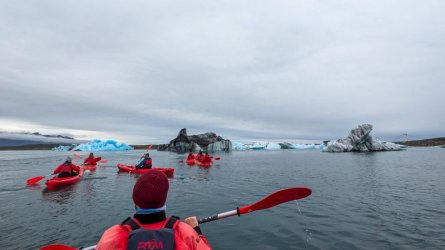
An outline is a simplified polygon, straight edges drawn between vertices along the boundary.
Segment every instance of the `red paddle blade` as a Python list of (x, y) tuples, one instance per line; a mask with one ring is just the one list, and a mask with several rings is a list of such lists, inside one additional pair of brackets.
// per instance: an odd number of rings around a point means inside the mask
[(147, 149), (147, 150), (151, 150), (153, 145), (149, 145)]
[(29, 185), (35, 184), (44, 178), (46, 177), (44, 176), (38, 176), (31, 178), (27, 180), (27, 184), (31, 184)]
[(69, 246), (61, 244), (50, 244), (52, 245), (45, 246), (39, 249), (40, 250), (78, 250), (78, 248), (76, 248)]
[(79, 159), (82, 158), (79, 154), (75, 153), (73, 153), (73, 155), (74, 157)]
[(104, 160), (100, 160), (101, 163), (107, 163), (107, 160), (103, 159)]
[(220, 160), (220, 157), (217, 157), (212, 160)]
[(312, 193), (311, 189), (304, 187), (293, 187), (277, 191), (273, 193), (259, 201), (251, 205), (244, 206), (239, 208), (239, 213), (242, 214), (249, 213), (258, 210), (267, 209), (283, 203), (304, 198), (308, 196)]

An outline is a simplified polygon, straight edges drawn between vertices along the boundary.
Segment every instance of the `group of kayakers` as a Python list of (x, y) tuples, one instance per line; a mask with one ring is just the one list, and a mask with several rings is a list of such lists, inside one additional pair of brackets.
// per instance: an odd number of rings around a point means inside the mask
[(188, 161), (196, 160), (202, 163), (208, 163), (212, 162), (212, 158), (207, 151), (204, 155), (202, 151), (199, 151), (196, 156), (191, 152), (189, 154), (187, 158), (187, 162)]
[[(166, 203), (169, 186), (169, 182), (167, 177), (163, 172), (152, 169), (152, 160), (147, 152), (143, 157), (143, 159), (134, 167), (138, 169), (145, 168), (151, 169), (141, 175), (134, 186), (132, 195), (135, 209), (135, 214), (122, 222), (121, 224), (112, 226), (104, 232), (95, 249), (100, 250), (148, 249), (181, 249), (185, 250), (190, 249), (205, 250), (212, 249), (206, 238), (202, 233), (195, 216), (189, 217), (182, 221), (176, 216), (167, 217), (166, 212)], [(72, 158), (68, 156), (64, 163), (60, 165), (55, 169), (54, 174), (59, 174), (59, 177), (67, 177), (79, 174), (80, 168), (72, 163)], [(200, 151), (196, 156), (191, 153), (188, 158), (194, 157), (194, 159), (204, 162), (211, 162), (212, 159), (208, 153), (204, 154)], [(98, 160), (92, 153), (84, 161), (84, 165), (91, 164), (96, 164)]]
[[(53, 172), (53, 174), (58, 174), (58, 177), (69, 177), (78, 175), (80, 171), (80, 167), (72, 163), (72, 157), (68, 156), (65, 161), (65, 162), (59, 165)], [(101, 160), (101, 157), (95, 157), (93, 153), (90, 153), (88, 157), (86, 158), (85, 159), (82, 165), (88, 166), (92, 166), (97, 165), (97, 162)]]

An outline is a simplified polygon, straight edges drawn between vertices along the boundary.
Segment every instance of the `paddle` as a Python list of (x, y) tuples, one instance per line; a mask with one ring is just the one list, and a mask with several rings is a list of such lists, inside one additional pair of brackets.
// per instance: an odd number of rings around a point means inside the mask
[[(241, 207), (239, 207), (235, 210), (230, 211), (222, 213), (212, 216), (206, 217), (202, 219), (198, 219), (198, 223), (201, 224), (212, 221), (226, 218), (231, 216), (244, 214), (273, 207), (283, 203), (304, 198), (308, 196), (312, 193), (311, 189), (304, 187), (292, 187), (284, 189), (275, 192), (271, 194), (259, 201), (253, 204)], [(40, 250), (75, 250), (80, 249), (60, 244), (53, 244), (40, 248)], [(85, 248), (81, 248), (84, 250), (88, 250), (95, 249), (96, 246), (92, 246)]]
[(31, 185), (36, 184), (41, 180), (45, 178), (50, 176), (51, 175), (48, 175), (44, 176), (39, 176), (33, 177), (29, 179), (26, 181), (28, 185)]
[(76, 158), (81, 159), (82, 158), (79, 154), (75, 153), (73, 153), (73, 156)]
[(198, 220), (199, 224), (221, 219), (236, 215), (240, 216), (242, 214), (253, 212), (258, 210), (262, 210), (270, 208), (283, 203), (304, 198), (308, 196), (312, 193), (311, 189), (304, 187), (292, 187), (277, 191), (271, 194), (259, 201), (253, 204), (241, 207), (237, 207), (236, 210), (229, 211), (215, 215), (203, 218)]

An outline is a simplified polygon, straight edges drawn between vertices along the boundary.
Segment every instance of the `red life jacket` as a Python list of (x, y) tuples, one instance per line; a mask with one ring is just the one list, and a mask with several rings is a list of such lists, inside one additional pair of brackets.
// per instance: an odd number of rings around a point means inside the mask
[(144, 166), (145, 167), (152, 167), (152, 160), (153, 159), (149, 158), (145, 161)]
[(63, 164), (62, 163), (59, 174), (62, 173), (67, 173), (72, 174), (72, 170), (71, 165)]
[(129, 227), (131, 230), (128, 239), (127, 250), (174, 250), (174, 231), (173, 229), (177, 222), (179, 218), (174, 216), (170, 217), (164, 227), (155, 230), (151, 229), (146, 229), (141, 225), (130, 217), (125, 220), (122, 225)]

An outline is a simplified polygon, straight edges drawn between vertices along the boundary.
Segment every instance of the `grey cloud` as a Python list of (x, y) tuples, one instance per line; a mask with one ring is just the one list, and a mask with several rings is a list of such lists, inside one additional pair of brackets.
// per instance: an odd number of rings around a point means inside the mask
[(185, 127), (196, 133), (214, 131), (230, 138), (265, 139), (269, 138), (330, 139), (341, 137), (359, 123), (373, 123), (375, 133), (391, 139), (406, 131), (425, 137), (443, 135), (445, 120), (440, 114), (444, 104), (444, 66), (445, 18), (442, 13), (445, 4), (440, 1), (427, 1), (419, 5), (418, 1), (346, 1), (334, 3), (307, 1), (278, 1), (267, 3), (248, 1), (232, 2), (170, 1), (161, 3), (142, 1), (121, 2), (81, 1), (52, 1), (30, 2), (10, 1), (0, 3), (0, 109), (2, 117), (26, 120), (48, 126), (80, 130), (105, 131), (139, 143), (151, 140), (166, 141), (174, 137), (180, 128)]

